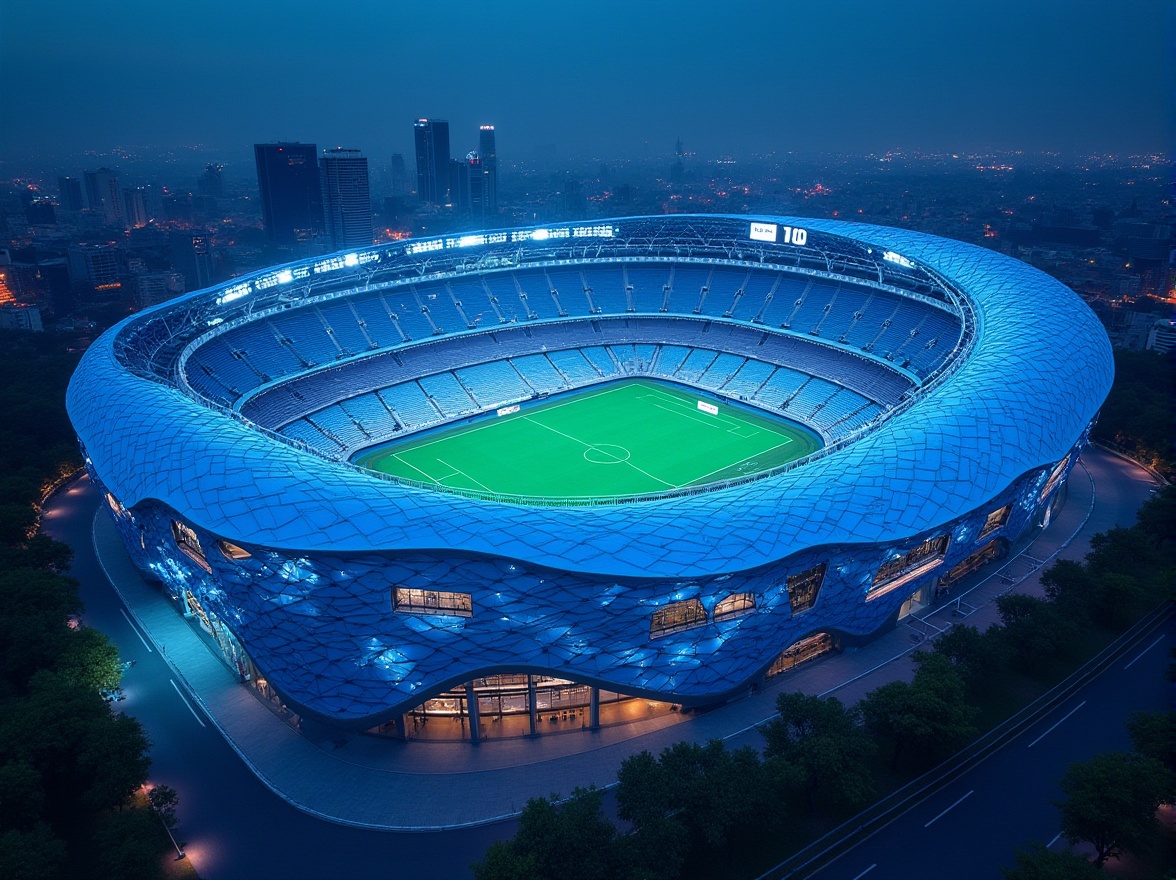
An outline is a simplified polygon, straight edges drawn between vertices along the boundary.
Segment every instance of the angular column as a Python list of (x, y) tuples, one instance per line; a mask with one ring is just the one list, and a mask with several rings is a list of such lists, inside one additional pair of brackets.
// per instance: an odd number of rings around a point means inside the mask
[(592, 687), (590, 693), (589, 722), (589, 728), (593, 730), (599, 729), (600, 725), (600, 692), (598, 687)]
[(533, 676), (528, 673), (527, 682), (528, 708), (529, 718), (529, 731), (531, 736), (535, 736), (538, 731), (538, 723), (536, 700), (536, 690)]
[(472, 743), (477, 743), (481, 740), (478, 698), (471, 681), (465, 684), (467, 710), (470, 729), (470, 738)]

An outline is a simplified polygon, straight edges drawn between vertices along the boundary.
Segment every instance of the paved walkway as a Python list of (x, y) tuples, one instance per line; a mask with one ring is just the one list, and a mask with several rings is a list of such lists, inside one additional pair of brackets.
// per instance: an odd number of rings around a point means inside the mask
[[(929, 636), (963, 618), (981, 628), (998, 620), (992, 600), (1009, 589), (1040, 595), (1039, 571), (1054, 557), (1080, 559), (1088, 552), (1090, 536), (1117, 525), (1131, 525), (1137, 510), (1155, 486), (1151, 476), (1130, 461), (1091, 448), (1069, 480), (1068, 501), (1052, 523), (999, 569), (977, 573), (977, 582), (952, 594), (948, 603), (920, 614), (865, 646), (815, 660), (777, 678), (758, 693), (708, 713), (688, 716), (673, 715), (600, 730), (518, 739), (489, 740), (477, 746), (458, 742), (397, 741), (361, 735), (317, 743), (287, 725), (234, 677), (158, 590), (138, 577), (108, 517), (101, 510), (94, 523), (94, 547), (105, 572), (131, 612), (195, 700), (254, 773), (279, 796), (300, 809), (341, 824), (392, 830), (433, 830), (492, 822), (518, 813), (530, 797), (570, 792), (575, 786), (611, 786), (623, 759), (642, 750), (657, 751), (681, 739), (723, 738), (736, 745), (760, 743), (755, 726), (773, 717), (776, 694), (791, 690), (835, 695), (850, 704), (887, 681), (911, 677), (910, 652)], [(954, 611), (956, 596), (961, 597), (960, 614)]]

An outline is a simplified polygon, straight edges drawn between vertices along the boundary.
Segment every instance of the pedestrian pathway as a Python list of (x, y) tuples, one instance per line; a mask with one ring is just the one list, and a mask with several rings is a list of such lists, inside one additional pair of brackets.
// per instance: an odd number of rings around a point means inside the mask
[(341, 824), (396, 830), (429, 830), (492, 822), (518, 813), (530, 797), (570, 792), (575, 786), (611, 786), (623, 759), (644, 749), (655, 753), (677, 741), (722, 738), (735, 745), (760, 743), (757, 725), (773, 717), (776, 695), (791, 690), (833, 695), (850, 704), (885, 682), (911, 676), (910, 651), (960, 619), (983, 628), (997, 620), (993, 599), (1012, 588), (1040, 595), (1040, 572), (1053, 558), (1083, 558), (1092, 535), (1116, 525), (1129, 525), (1154, 485), (1150, 476), (1135, 464), (1092, 448), (1069, 480), (1069, 499), (1051, 524), (1000, 569), (978, 573), (977, 581), (960, 594), (960, 614), (954, 612), (956, 595), (937, 608), (926, 609), (865, 646), (815, 660), (779, 676), (759, 692), (715, 710), (690, 716), (673, 714), (604, 729), (524, 739), (489, 740), (477, 746), (462, 742), (405, 742), (362, 735), (317, 742), (293, 729), (237, 681), (155, 586), (145, 583), (129, 561), (108, 516), (100, 512), (94, 523), (94, 546), (104, 570), (141, 628), (156, 645), (190, 695), (253, 772), (279, 796), (300, 809)]

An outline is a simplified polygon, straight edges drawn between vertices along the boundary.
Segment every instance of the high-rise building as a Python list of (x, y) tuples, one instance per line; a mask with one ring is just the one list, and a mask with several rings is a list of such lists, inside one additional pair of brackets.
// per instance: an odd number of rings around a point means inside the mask
[(368, 161), (358, 150), (337, 148), (323, 151), (319, 162), (325, 230), (333, 250), (370, 246), (373, 242), (372, 210), (369, 184)]
[(213, 284), (213, 273), (212, 258), (209, 239), (206, 234), (181, 231), (172, 231), (169, 236), (169, 249), (172, 266), (184, 276), (187, 290), (200, 290)]
[(120, 252), (113, 244), (78, 244), (70, 247), (67, 252), (69, 276), (72, 288), (80, 298), (88, 300), (116, 300), (121, 297), (121, 278), (122, 274)]
[(66, 176), (58, 176), (60, 207), (67, 211), (81, 211), (84, 207), (81, 184), (77, 178)]
[(467, 182), (466, 187), (468, 194), (468, 213), (477, 223), (484, 223), (488, 214), (489, 196), (489, 176), (482, 159), (477, 151), (471, 151), (466, 157)]
[(481, 160), (482, 168), (486, 183), (486, 197), (484, 213), (488, 216), (498, 214), (497, 164), (495, 127), (491, 125), (481, 125), (479, 132), (479, 141), (478, 154)]
[(417, 192), (419, 201), (426, 204), (442, 205), (450, 200), (450, 156), (449, 125), (447, 120), (433, 120), (421, 118), (414, 123), (414, 134), (417, 174)]
[(264, 223), (268, 239), (271, 244), (281, 247), (291, 247), (313, 239), (323, 232), (322, 194), (316, 144), (287, 143), (255, 144), (255, 156)]
[(150, 218), (147, 203), (148, 194), (145, 187), (136, 187), (123, 189), (124, 217), (128, 226), (135, 228), (141, 228), (146, 226)]
[(209, 163), (198, 179), (197, 184), (199, 194), (216, 198), (224, 197), (223, 183), (223, 165), (218, 163)]
[(104, 222), (111, 224), (122, 223), (125, 217), (123, 200), (116, 173), (108, 168), (101, 168), (95, 171), (84, 171), (85, 186), (88, 205), (91, 210), (102, 215)]
[(176, 297), (185, 292), (185, 276), (177, 271), (167, 271), (165, 272), (153, 272), (140, 274), (135, 277), (134, 300), (136, 307), (140, 309), (151, 307)]
[(403, 154), (396, 153), (391, 156), (390, 167), (390, 188), (392, 197), (402, 197), (408, 193), (408, 180), (405, 161)]

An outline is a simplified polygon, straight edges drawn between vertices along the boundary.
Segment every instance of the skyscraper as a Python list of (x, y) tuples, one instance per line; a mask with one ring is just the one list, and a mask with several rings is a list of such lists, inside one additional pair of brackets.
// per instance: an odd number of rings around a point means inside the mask
[(147, 203), (147, 190), (145, 186), (123, 189), (124, 216), (128, 225), (134, 228), (141, 228), (147, 225), (150, 218)]
[(368, 161), (358, 150), (337, 148), (324, 151), (319, 162), (325, 230), (333, 250), (370, 246), (373, 242), (372, 212), (369, 185)]
[(446, 120), (433, 120), (421, 118), (414, 123), (414, 135), (416, 154), (418, 199), (423, 203), (438, 205), (445, 204), (449, 199), (450, 175), (450, 156), (449, 125)]
[(288, 143), (255, 144), (255, 156), (264, 223), (268, 239), (272, 245), (290, 247), (311, 240), (323, 232), (323, 207), (316, 144)]
[(108, 168), (101, 168), (95, 171), (84, 171), (84, 176), (87, 200), (91, 210), (102, 215), (104, 222), (110, 224), (121, 223), (125, 217), (123, 200), (116, 173)]
[(174, 231), (169, 234), (169, 249), (173, 268), (183, 275), (187, 290), (200, 290), (213, 284), (213, 265), (209, 237), (205, 234), (186, 231)]
[(198, 194), (218, 198), (224, 196), (223, 181), (223, 164), (217, 163), (209, 163), (198, 179)]
[(468, 204), (468, 212), (474, 221), (484, 223), (488, 214), (489, 194), (489, 176), (484, 163), (477, 151), (471, 151), (466, 157)]
[(482, 170), (485, 180), (485, 198), (484, 213), (488, 216), (498, 214), (497, 169), (495, 130), (494, 125), (481, 125), (479, 133), (479, 143), (478, 154), (481, 160)]
[(82, 211), (84, 206), (82, 195), (81, 183), (77, 178), (61, 175), (58, 179), (60, 206), (65, 211)]
[(390, 185), (391, 195), (395, 197), (400, 197), (408, 194), (408, 181), (405, 161), (403, 155), (399, 153), (395, 153), (391, 155), (390, 170)]

